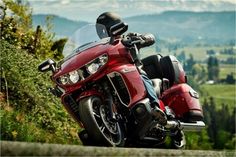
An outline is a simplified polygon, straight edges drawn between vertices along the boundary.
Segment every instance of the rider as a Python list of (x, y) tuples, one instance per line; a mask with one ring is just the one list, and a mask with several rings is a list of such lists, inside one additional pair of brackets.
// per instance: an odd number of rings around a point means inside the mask
[[(145, 72), (141, 72), (141, 76), (144, 83), (145, 87), (147, 91), (147, 95), (150, 100), (151, 105), (154, 109), (153, 116), (158, 120), (160, 124), (164, 125), (167, 123), (167, 119), (165, 113), (160, 109), (159, 108), (159, 101), (155, 91), (153, 85), (152, 81), (150, 80)], [(117, 14), (110, 12), (105, 12), (98, 16), (96, 23), (99, 24), (103, 25), (105, 26), (108, 33), (109, 35), (110, 28), (116, 24), (117, 24), (123, 21), (121, 19)], [(130, 37), (133, 40), (141, 39), (145, 41), (148, 44), (144, 44), (145, 46), (149, 45), (148, 46), (152, 45), (155, 41), (154, 36), (152, 35), (147, 36), (149, 37), (136, 33), (128, 33), (126, 36)], [(141, 45), (137, 45), (138, 49), (142, 48), (142, 46)]]

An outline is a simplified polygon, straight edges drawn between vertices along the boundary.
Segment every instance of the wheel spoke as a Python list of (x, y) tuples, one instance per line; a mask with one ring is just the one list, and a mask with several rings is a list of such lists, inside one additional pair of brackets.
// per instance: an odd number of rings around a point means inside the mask
[(105, 132), (103, 131), (107, 128), (103, 125), (99, 127), (102, 132)]
[(97, 118), (101, 118), (101, 116), (97, 113), (94, 111), (93, 110), (93, 115), (97, 117)]

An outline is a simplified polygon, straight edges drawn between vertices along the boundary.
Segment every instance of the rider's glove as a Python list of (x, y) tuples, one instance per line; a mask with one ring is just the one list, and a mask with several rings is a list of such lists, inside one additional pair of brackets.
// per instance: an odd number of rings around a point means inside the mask
[(155, 43), (155, 37), (151, 34), (147, 34), (143, 35), (138, 33), (128, 33), (127, 36), (133, 41), (141, 41), (137, 43), (137, 46), (139, 49), (145, 47), (149, 46)]

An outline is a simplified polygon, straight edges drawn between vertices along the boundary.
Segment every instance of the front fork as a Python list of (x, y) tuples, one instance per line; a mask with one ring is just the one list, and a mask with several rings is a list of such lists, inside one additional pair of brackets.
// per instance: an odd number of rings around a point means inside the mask
[(116, 110), (115, 110), (113, 105), (114, 105), (113, 99), (112, 92), (110, 88), (108, 83), (105, 81), (100, 84), (103, 85), (96, 88), (88, 90), (85, 91), (80, 94), (78, 98), (76, 98), (76, 102), (78, 102), (82, 99), (86, 97), (92, 96), (96, 96), (100, 97), (103, 101), (109, 112), (108, 117), (111, 121), (116, 122), (117, 122), (118, 115)]
[(103, 84), (104, 90), (106, 97), (104, 101), (104, 102), (108, 108), (109, 112), (109, 117), (111, 121), (116, 122), (118, 117), (115, 115), (117, 115), (116, 110), (114, 113), (114, 109), (113, 107), (114, 103), (113, 102), (113, 98), (111, 92), (111, 91), (108, 84), (105, 82)]

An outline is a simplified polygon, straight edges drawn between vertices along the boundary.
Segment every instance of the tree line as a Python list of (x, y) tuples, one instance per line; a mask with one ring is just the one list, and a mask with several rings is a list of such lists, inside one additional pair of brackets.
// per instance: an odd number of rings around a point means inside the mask
[(36, 58), (41, 59), (50, 58), (54, 58), (55, 60), (59, 60), (63, 58), (62, 53), (62, 49), (67, 39), (62, 38), (64, 39), (54, 40), (55, 34), (51, 32), (53, 26), (51, 22), (51, 17), (49, 16), (45, 19), (47, 27), (44, 30), (39, 24), (35, 29), (32, 25), (32, 10), (27, 2), (28, 1), (16, 0), (18, 1), (10, 0), (3, 0), (3, 4), (1, 4), (0, 9), (2, 13), (0, 24), (0, 39), (4, 40), (12, 44), (21, 49), (26, 50), (30, 54), (31, 54)]
[[(183, 66), (188, 75), (193, 78), (193, 79), (199, 83), (204, 83), (210, 80), (211, 80), (215, 83), (222, 83), (231, 84), (235, 84), (236, 81), (232, 72), (228, 74), (227, 75), (224, 79), (220, 79), (220, 64), (224, 64), (218, 60), (220, 59), (213, 55), (208, 56), (207, 60), (206, 61), (207, 66), (206, 67), (200, 63), (197, 63), (192, 54), (190, 54), (188, 58), (186, 56), (184, 51), (182, 51), (177, 57), (183, 64)], [(212, 50), (208, 51), (207, 49), (208, 53), (208, 54), (212, 54), (208, 52), (215, 52)]]

